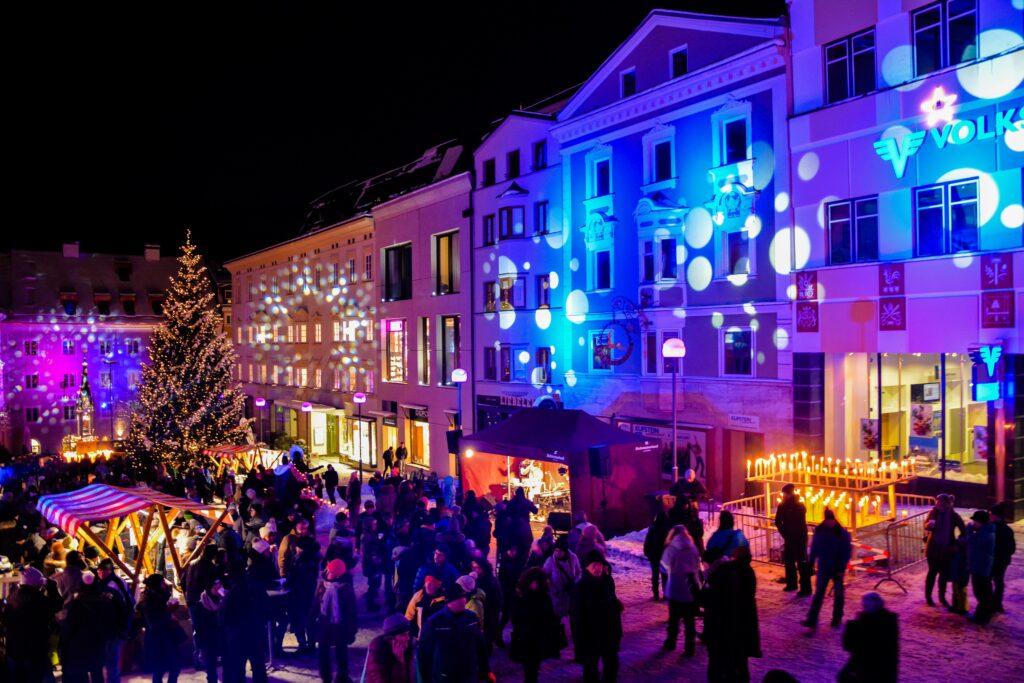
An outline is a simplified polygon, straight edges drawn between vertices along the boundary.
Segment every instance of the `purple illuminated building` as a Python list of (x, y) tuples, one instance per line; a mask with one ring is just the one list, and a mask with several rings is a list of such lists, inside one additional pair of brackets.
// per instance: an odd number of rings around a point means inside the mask
[(81, 254), (78, 243), (64, 244), (62, 252), (13, 251), (1, 257), (3, 319), (0, 323), (0, 360), (2, 364), (2, 411), (0, 415), (0, 440), (12, 452), (58, 453), (65, 435), (80, 435), (80, 407), (86, 404), (80, 397), (84, 364), (88, 368), (92, 409), (91, 432), (101, 439), (120, 439), (126, 434), (151, 331), (161, 320), (161, 307), (170, 277), (178, 270), (175, 258), (161, 257), (159, 246), (146, 246), (143, 255)]

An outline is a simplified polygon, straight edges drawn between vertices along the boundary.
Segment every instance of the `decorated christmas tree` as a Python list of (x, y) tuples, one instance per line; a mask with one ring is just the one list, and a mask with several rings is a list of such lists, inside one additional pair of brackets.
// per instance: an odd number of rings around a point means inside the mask
[(226, 443), (243, 443), (247, 431), (243, 416), (244, 397), (231, 374), (237, 360), (231, 342), (223, 332), (214, 305), (214, 296), (208, 276), (189, 234), (179, 259), (179, 271), (173, 279), (164, 304), (165, 322), (154, 330), (149, 342), (149, 362), (144, 366), (139, 391), (139, 407), (133, 417), (127, 446), (139, 473), (160, 461), (179, 469), (192, 463), (203, 448)]

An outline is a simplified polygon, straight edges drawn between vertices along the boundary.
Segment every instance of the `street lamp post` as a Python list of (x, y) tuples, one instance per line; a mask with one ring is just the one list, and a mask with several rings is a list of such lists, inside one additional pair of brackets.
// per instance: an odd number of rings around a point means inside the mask
[[(364, 427), (361, 416), (362, 406), (367, 400), (365, 392), (356, 392), (353, 396), (353, 401), (357, 406), (358, 415), (357, 422), (359, 429), (359, 441), (358, 450), (360, 491), (363, 483), (363, 450), (362, 446), (363, 440), (363, 431)], [(358, 513), (358, 510), (354, 512)]]
[(257, 397), (254, 402), (257, 410), (259, 425), (259, 442), (263, 444), (263, 410), (266, 405), (266, 399), (262, 397)]
[(311, 423), (312, 403), (307, 401), (301, 404), (301, 411), (306, 414), (307, 430), (306, 429), (307, 442), (306, 465), (308, 467), (312, 465), (312, 447), (313, 441), (311, 431)]
[[(462, 385), (468, 380), (468, 374), (466, 370), (461, 368), (457, 368), (452, 371), (451, 377), (451, 381), (456, 384), (457, 393), (456, 427), (461, 437), (462, 423), (461, 415), (462, 405), (461, 397), (462, 389)], [(460, 449), (456, 446), (456, 478), (458, 490), (462, 490), (462, 478), (461, 455)]]
[(673, 359), (672, 368), (672, 446), (673, 468), (672, 474), (673, 482), (678, 482), (679, 478), (677, 436), (677, 413), (676, 409), (677, 393), (677, 376), (679, 359), (685, 357), (686, 349), (684, 341), (677, 338), (670, 338), (665, 341), (662, 348), (663, 357)]

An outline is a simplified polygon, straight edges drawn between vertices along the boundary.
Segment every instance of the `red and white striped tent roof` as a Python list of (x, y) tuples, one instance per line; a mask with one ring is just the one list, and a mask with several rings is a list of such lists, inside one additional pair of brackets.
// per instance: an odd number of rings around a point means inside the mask
[(232, 456), (244, 453), (259, 451), (258, 446), (245, 444), (247, 445), (221, 445), (202, 450), (203, 454), (210, 456), (219, 456), (223, 457)]
[(192, 512), (215, 520), (220, 511), (210, 505), (162, 493), (145, 486), (130, 488), (116, 487), (104, 484), (93, 484), (73, 492), (40, 496), (37, 508), (49, 522), (56, 525), (70, 535), (75, 535), (83, 523), (108, 520), (126, 515), (157, 505)]

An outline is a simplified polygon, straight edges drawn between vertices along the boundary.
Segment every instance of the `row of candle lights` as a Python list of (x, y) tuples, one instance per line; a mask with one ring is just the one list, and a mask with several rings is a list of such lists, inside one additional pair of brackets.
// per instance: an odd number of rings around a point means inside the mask
[(894, 482), (913, 476), (913, 459), (885, 461), (861, 461), (809, 455), (805, 452), (785, 454), (772, 454), (766, 458), (748, 459), (746, 466), (747, 478), (770, 479), (781, 479), (788, 478), (810, 484), (843, 486), (856, 488)]

